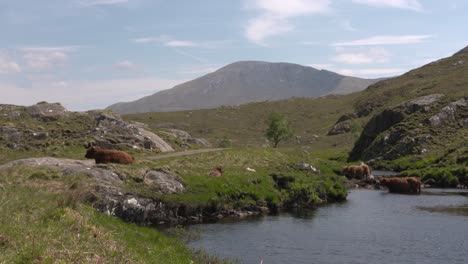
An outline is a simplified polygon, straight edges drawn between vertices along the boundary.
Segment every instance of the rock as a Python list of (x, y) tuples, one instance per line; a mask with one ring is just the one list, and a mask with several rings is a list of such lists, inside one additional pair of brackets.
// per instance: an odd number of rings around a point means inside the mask
[(428, 111), (431, 107), (431, 105), (438, 101), (441, 98), (445, 96), (442, 94), (430, 94), (432, 95), (423, 96), (403, 103), (397, 106), (396, 108), (402, 108), (405, 113), (410, 114), (419, 111)]
[(330, 136), (335, 135), (343, 134), (347, 133), (351, 131), (351, 126), (349, 122), (347, 121), (341, 121), (343, 122), (336, 123), (332, 128), (332, 129), (326, 134)]
[(18, 143), (23, 137), (23, 133), (16, 128), (13, 127), (3, 126), (1, 127), (0, 128), (0, 132), (1, 132), (4, 139), (9, 143)]
[(32, 135), (33, 139), (38, 140), (44, 140), (48, 138), (49, 137), (49, 133), (47, 132), (33, 132)]
[(137, 148), (150, 150), (154, 151), (165, 152), (173, 151), (173, 148), (157, 135), (137, 125), (124, 122), (117, 114), (102, 112), (89, 112), (91, 116), (93, 116), (96, 122), (96, 126), (93, 132), (97, 147), (108, 148), (117, 148), (121, 146), (132, 148)]
[[(435, 127), (439, 126), (444, 123), (455, 122), (457, 121), (456, 114), (456, 113), (460, 106), (467, 106), (468, 104), (468, 100), (464, 98), (461, 99), (456, 101), (455, 101), (444, 107), (436, 114), (430, 117), (428, 120), (431, 126)], [(462, 123), (463, 125), (463, 120)]]
[[(377, 137), (383, 132), (388, 130), (403, 121), (407, 116), (419, 111), (426, 112), (430, 110), (434, 103), (445, 95), (439, 94), (433, 94), (431, 95), (423, 96), (400, 104), (394, 107), (385, 110), (373, 116), (365, 126), (359, 138), (355, 144), (350, 154), (350, 160), (369, 159), (375, 156), (383, 156), (384, 158), (388, 158), (388, 156), (384, 155), (384, 145), (389, 147), (396, 142), (403, 140), (393, 151), (392, 157), (399, 151), (404, 151), (398, 155), (404, 155), (404, 153), (412, 153), (416, 151), (417, 144), (414, 140), (413, 135), (407, 138), (408, 134), (405, 130), (397, 129), (390, 131), (379, 140), (376, 141)], [(410, 145), (404, 146), (405, 142)]]
[(346, 114), (341, 116), (336, 123), (336, 124), (342, 122), (353, 119), (358, 117), (359, 116), (355, 113), (350, 113), (352, 114)]
[(32, 117), (36, 119), (38, 119), (42, 121), (50, 121), (57, 120), (67, 115), (68, 111), (59, 103), (55, 103), (51, 104), (44, 102), (31, 106), (26, 108), (26, 112)]
[(166, 133), (167, 132), (171, 135), (177, 138), (184, 140), (191, 138), (193, 137), (187, 132), (182, 130), (176, 129), (166, 129)]
[(191, 139), (187, 139), (187, 143), (199, 145), (209, 147), (211, 146), (210, 142), (208, 140), (200, 138), (189, 138)]
[(182, 130), (176, 129), (166, 129), (165, 131), (172, 136), (177, 138), (189, 144), (194, 144), (203, 146), (207, 146), (207, 147), (211, 146), (211, 145), (208, 140), (199, 138), (194, 138), (187, 132)]
[(160, 191), (165, 194), (181, 193), (185, 191), (184, 183), (183, 183), (182, 179), (172, 172), (166, 169), (160, 169), (156, 170), (151, 170), (147, 172), (144, 176), (144, 182), (145, 184), (156, 188)]
[(301, 162), (296, 164), (296, 168), (300, 170), (312, 172), (318, 174), (322, 173), (321, 172), (320, 170), (311, 165), (306, 163)]

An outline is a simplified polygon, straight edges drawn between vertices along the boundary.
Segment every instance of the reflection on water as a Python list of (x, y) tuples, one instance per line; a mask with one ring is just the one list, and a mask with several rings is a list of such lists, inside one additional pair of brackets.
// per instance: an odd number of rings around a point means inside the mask
[[(406, 195), (390, 194), (382, 191), (356, 190), (351, 192), (346, 203), (330, 205), (313, 211), (305, 211), (294, 214), (285, 214), (254, 219), (234, 223), (210, 224), (193, 227), (201, 229), (202, 235), (200, 240), (193, 242), (189, 245), (196, 248), (203, 247), (209, 252), (223, 257), (238, 258), (244, 263), (259, 263), (262, 258), (264, 264), (277, 263), (468, 263), (468, 217), (431, 211), (418, 210), (417, 207), (451, 206), (463, 205), (468, 203), (467, 197), (458, 195)], [(426, 192), (441, 192), (441, 190), (430, 189)]]

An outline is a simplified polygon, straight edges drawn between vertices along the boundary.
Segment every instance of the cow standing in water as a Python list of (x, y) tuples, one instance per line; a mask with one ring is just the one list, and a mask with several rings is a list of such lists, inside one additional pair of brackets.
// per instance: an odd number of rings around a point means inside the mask
[(391, 193), (416, 194), (420, 194), (421, 192), (421, 182), (419, 178), (413, 177), (409, 177), (401, 178), (395, 177), (393, 178), (382, 178), (379, 183), (383, 186), (387, 187)]
[(133, 163), (135, 161), (134, 157), (130, 156), (127, 152), (117, 150), (109, 149), (104, 149), (98, 148), (90, 144), (89, 143), (88, 148), (85, 157), (89, 159), (95, 159), (96, 164), (105, 163), (110, 163), (129, 164)]
[(369, 166), (363, 163), (360, 164), (362, 165), (355, 165), (347, 166), (343, 168), (343, 172), (345, 176), (351, 179), (368, 179), (372, 177), (371, 174), (371, 170)]

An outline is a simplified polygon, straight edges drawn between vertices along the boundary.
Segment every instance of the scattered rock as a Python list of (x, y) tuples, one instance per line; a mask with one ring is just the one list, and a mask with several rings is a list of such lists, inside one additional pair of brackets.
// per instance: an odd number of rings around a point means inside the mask
[(144, 176), (144, 183), (150, 186), (153, 186), (163, 193), (166, 194), (180, 193), (185, 191), (184, 183), (183, 183), (182, 179), (175, 174), (169, 170), (165, 169), (158, 169), (156, 170), (151, 170), (147, 172)]
[(68, 112), (60, 103), (56, 103), (50, 104), (46, 102), (42, 102), (35, 105), (26, 108), (26, 112), (32, 117), (36, 119), (38, 119), (42, 121), (50, 121), (57, 120), (67, 115), (69, 113)]
[(301, 162), (296, 164), (296, 168), (300, 170), (312, 172), (318, 174), (322, 173), (321, 172), (320, 170), (311, 165), (307, 163), (306, 163)]
[(396, 109), (401, 108), (405, 113), (410, 114), (419, 111), (429, 111), (431, 107), (431, 105), (438, 101), (441, 98), (445, 96), (442, 94), (430, 94), (432, 95), (423, 96), (403, 103), (397, 106)]
[(49, 137), (49, 133), (47, 132), (33, 132), (32, 135), (33, 139), (38, 140), (44, 140), (48, 138)]
[(189, 144), (194, 144), (208, 147), (211, 146), (211, 145), (208, 140), (199, 138), (194, 138), (187, 132), (182, 130), (176, 129), (166, 129), (165, 131), (172, 136), (177, 138)]

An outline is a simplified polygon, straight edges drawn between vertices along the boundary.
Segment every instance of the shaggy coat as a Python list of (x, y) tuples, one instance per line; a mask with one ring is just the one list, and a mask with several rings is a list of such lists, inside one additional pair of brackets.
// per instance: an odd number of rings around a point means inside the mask
[(415, 177), (398, 178), (394, 177), (396, 178), (383, 178), (380, 180), (380, 184), (388, 188), (390, 193), (415, 194), (420, 194), (421, 192), (421, 183), (420, 179)]
[(224, 169), (220, 166), (216, 167), (209, 173), (209, 176), (218, 177), (222, 176), (224, 172)]
[(126, 152), (117, 150), (105, 149), (97, 148), (93, 146), (93, 147), (88, 148), (85, 157), (89, 159), (95, 159), (96, 164), (105, 163), (112, 163), (129, 164), (133, 163), (135, 159)]
[(363, 179), (367, 178), (371, 176), (371, 171), (369, 166), (364, 164), (360, 165), (355, 165), (347, 166), (343, 168), (343, 172), (345, 176), (351, 179), (351, 178), (358, 179)]

